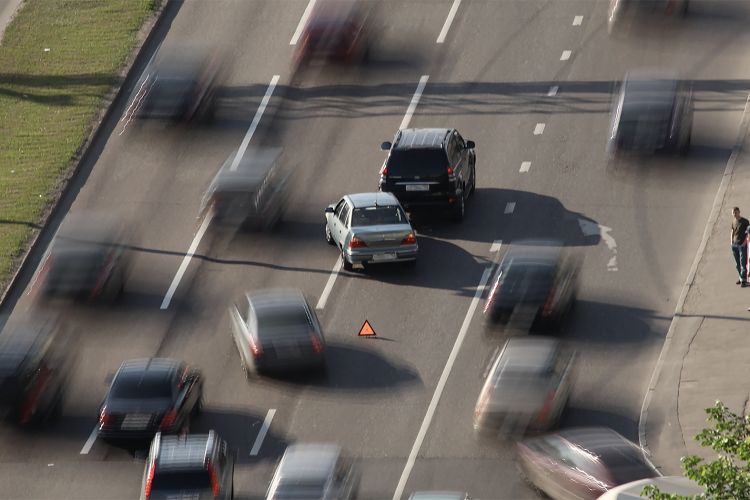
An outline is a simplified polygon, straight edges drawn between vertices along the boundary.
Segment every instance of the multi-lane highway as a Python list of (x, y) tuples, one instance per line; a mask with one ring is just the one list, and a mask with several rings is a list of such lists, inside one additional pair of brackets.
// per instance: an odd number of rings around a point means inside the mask
[[(489, 269), (515, 239), (556, 237), (585, 254), (579, 302), (563, 336), (580, 351), (577, 381), (564, 425), (607, 425), (636, 441), (638, 415), (645, 390), (735, 138), (750, 85), (746, 4), (732, 1), (695, 2), (683, 23), (647, 27), (622, 39), (607, 37), (604, 1), (384, 0), (378, 2), (375, 46), (367, 66), (342, 69), (317, 67), (292, 75), (293, 38), (308, 5), (308, 0), (189, 0), (172, 2), (160, 34), (146, 51), (196, 38), (228, 47), (233, 69), (223, 93), (216, 127), (177, 130), (153, 124), (138, 127), (121, 119), (125, 102), (69, 202), (71, 212), (91, 210), (112, 212), (129, 224), (134, 264), (122, 303), (110, 308), (69, 307), (62, 313), (82, 338), (80, 357), (60, 424), (45, 432), (22, 432), (8, 425), (0, 428), (0, 496), (7, 498), (133, 498), (138, 494), (144, 459), (91, 438), (107, 378), (125, 358), (156, 355), (181, 358), (204, 370), (206, 407), (192, 430), (217, 429), (239, 452), (234, 486), (238, 498), (262, 498), (278, 458), (288, 442), (335, 441), (361, 460), (361, 498), (386, 499), (420, 489), (462, 490), (482, 499), (534, 498), (536, 494), (518, 477), (511, 445), (476, 441), (470, 420), (492, 344), (482, 338), (480, 293)], [(476, 143), (478, 187), (462, 223), (419, 227), (420, 261), (413, 270), (400, 267), (348, 272), (338, 269), (337, 253), (323, 238), (323, 208), (347, 193), (375, 190), (383, 155), (378, 146), (406, 124), (416, 127), (454, 127)], [(245, 380), (231, 336), (227, 306), (246, 290), (277, 286), (301, 288), (318, 310), (329, 344), (330, 371), (323, 380)], [(664, 158), (624, 171), (607, 170), (604, 150), (613, 88), (627, 70), (643, 66), (672, 68), (694, 84), (696, 104), (693, 149), (687, 158)], [(283, 165), (294, 172), (294, 187), (286, 217), (276, 233), (226, 236), (198, 217), (200, 197), (221, 163), (248, 138), (250, 145), (283, 145)], [(14, 306), (23, 311), (33, 306), (34, 279)], [(375, 327), (378, 339), (361, 339), (355, 335), (365, 318)]]

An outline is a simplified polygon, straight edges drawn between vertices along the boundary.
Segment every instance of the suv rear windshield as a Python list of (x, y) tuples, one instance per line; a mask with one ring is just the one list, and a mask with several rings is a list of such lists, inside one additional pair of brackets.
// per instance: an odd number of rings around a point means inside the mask
[(153, 478), (152, 487), (153, 490), (194, 490), (211, 489), (211, 484), (210, 477), (207, 470), (196, 470), (192, 471), (157, 471)]
[(406, 223), (406, 217), (398, 206), (381, 206), (377, 207), (355, 208), (352, 215), (351, 226), (356, 227), (377, 225), (390, 224), (402, 224)]
[(434, 149), (409, 149), (403, 150), (395, 149), (391, 152), (387, 167), (388, 169), (388, 176), (403, 177), (426, 176), (439, 176), (447, 173), (448, 161), (445, 150), (432, 148)]

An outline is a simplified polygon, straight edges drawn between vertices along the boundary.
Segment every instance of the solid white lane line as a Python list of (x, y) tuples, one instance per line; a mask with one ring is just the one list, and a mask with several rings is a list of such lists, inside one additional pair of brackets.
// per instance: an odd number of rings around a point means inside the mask
[(559, 89), (559, 86), (551, 86), (547, 94), (547, 96), (555, 96), (557, 93)]
[(491, 246), (490, 251), (492, 253), (496, 253), (500, 251), (502, 244), (502, 240), (495, 240)]
[(461, 346), (467, 333), (474, 313), (491, 273), (494, 263), (485, 269), (465, 317), (435, 390), (420, 428), (393, 496), (393, 500), (400, 500), (420, 449), (432, 420), (443, 391), (451, 372)]
[(576, 15), (574, 18), (572, 25), (575, 26), (581, 26), (583, 18), (583, 16), (581, 15)]
[(97, 426), (95, 426), (89, 437), (85, 443), (83, 447), (80, 452), (80, 454), (88, 454), (90, 451), (97, 437)]
[(213, 212), (209, 211), (204, 219), (189, 248), (166, 294), (160, 307), (163, 310), (168, 308), (181, 279), (183, 276), (199, 244), (213, 217)]
[(254, 443), (254, 444), (250, 452), (250, 456), (257, 456), (262, 445), (264, 439), (268, 431), (274, 416), (276, 412), (276, 409), (269, 409)]
[(527, 161), (523, 161), (525, 162), (522, 162), (519, 172), (523, 173), (529, 171), (531, 164), (531, 162)]
[(331, 292), (337, 277), (341, 269), (342, 263), (342, 259), (340, 254), (334, 265), (330, 275), (322, 293), (316, 306), (316, 310), (320, 310), (324, 309), (326, 303)]
[(409, 124), (413, 114), (418, 104), (426, 84), (429, 78), (429, 75), (422, 75), (420, 79), (414, 94), (408, 107), (399, 129), (407, 128)]
[(291, 40), (289, 45), (296, 45), (307, 21), (315, 5), (316, 0), (310, 0), (299, 22)]
[(274, 75), (271, 80), (264, 96), (246, 133), (230, 168), (230, 171), (236, 171), (241, 160), (248, 146), (250, 141), (256, 130), (263, 114), (278, 82), (280, 75)]
[(514, 212), (516, 204), (516, 202), (508, 202), (506, 205), (504, 212), (504, 214), (511, 214)]
[(537, 123), (534, 129), (534, 135), (542, 135), (545, 129), (545, 124), (543, 123)]
[(440, 33), (436, 41), (436, 43), (440, 44), (444, 43), (446, 37), (461, 2), (461, 0), (454, 0), (450, 10)]
[(561, 61), (565, 61), (569, 59), (572, 53), (572, 51), (570, 50), (564, 50), (560, 58)]

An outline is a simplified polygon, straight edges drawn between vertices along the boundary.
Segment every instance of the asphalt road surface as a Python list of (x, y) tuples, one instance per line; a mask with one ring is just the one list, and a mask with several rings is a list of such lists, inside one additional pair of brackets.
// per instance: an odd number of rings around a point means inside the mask
[[(70, 307), (63, 314), (81, 335), (80, 358), (59, 425), (41, 433), (23, 432), (5, 424), (0, 430), (0, 495), (4, 498), (132, 498), (138, 495), (144, 457), (90, 439), (108, 376), (127, 358), (158, 355), (181, 358), (201, 368), (205, 375), (206, 412), (192, 425), (195, 432), (215, 427), (239, 453), (234, 485), (238, 499), (262, 498), (276, 463), (288, 442), (335, 441), (361, 460), (361, 499), (385, 499), (423, 489), (463, 490), (481, 499), (536, 498), (516, 470), (512, 446), (475, 440), (470, 422), (486, 362), (496, 345), (482, 337), (480, 289), (491, 267), (515, 239), (556, 237), (585, 255), (578, 305), (563, 335), (580, 353), (576, 385), (563, 425), (607, 425), (636, 441), (640, 404), (732, 146), (750, 85), (747, 24), (750, 8), (739, 1), (694, 2), (684, 22), (633, 28), (624, 38), (607, 37), (604, 1), (383, 0), (377, 8), (377, 37), (369, 63), (361, 68), (314, 67), (293, 75), (290, 42), (308, 4), (307, 0), (197, 0), (174, 3), (154, 44), (177, 45), (193, 37), (226, 45), (234, 63), (214, 129), (181, 130), (113, 120), (67, 203), (70, 211), (107, 211), (128, 222), (134, 263), (122, 303), (112, 308)], [(323, 208), (347, 193), (375, 190), (384, 154), (378, 146), (406, 122), (415, 127), (454, 127), (476, 143), (478, 187), (462, 224), (428, 222), (418, 227), (421, 256), (416, 268), (384, 267), (361, 272), (339, 271), (336, 252), (323, 238)], [(245, 380), (231, 337), (227, 307), (248, 289), (297, 286), (316, 304), (329, 344), (330, 373), (323, 379)], [(613, 87), (629, 68), (670, 67), (694, 83), (696, 106), (692, 153), (686, 158), (664, 158), (626, 169), (608, 170), (604, 151)], [(200, 198), (219, 165), (248, 135), (264, 95), (271, 93), (249, 144), (284, 146), (283, 165), (293, 173), (294, 187), (287, 213), (277, 233), (228, 236), (198, 217)], [(32, 308), (35, 284), (29, 272), (27, 289), (15, 304), (16, 311)], [(355, 336), (365, 318), (375, 327), (377, 340)], [(178, 272), (192, 244), (198, 245), (183, 274)], [(260, 444), (255, 440), (270, 420), (270, 428)]]

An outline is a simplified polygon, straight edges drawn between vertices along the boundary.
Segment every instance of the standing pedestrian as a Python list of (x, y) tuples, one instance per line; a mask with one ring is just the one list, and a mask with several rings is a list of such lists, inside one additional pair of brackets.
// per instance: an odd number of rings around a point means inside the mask
[(747, 241), (748, 229), (750, 226), (750, 221), (740, 215), (740, 211), (739, 207), (734, 207), (732, 211), (733, 219), (731, 226), (732, 231), (731, 242), (732, 252), (734, 257), (739, 278), (736, 284), (747, 287)]

